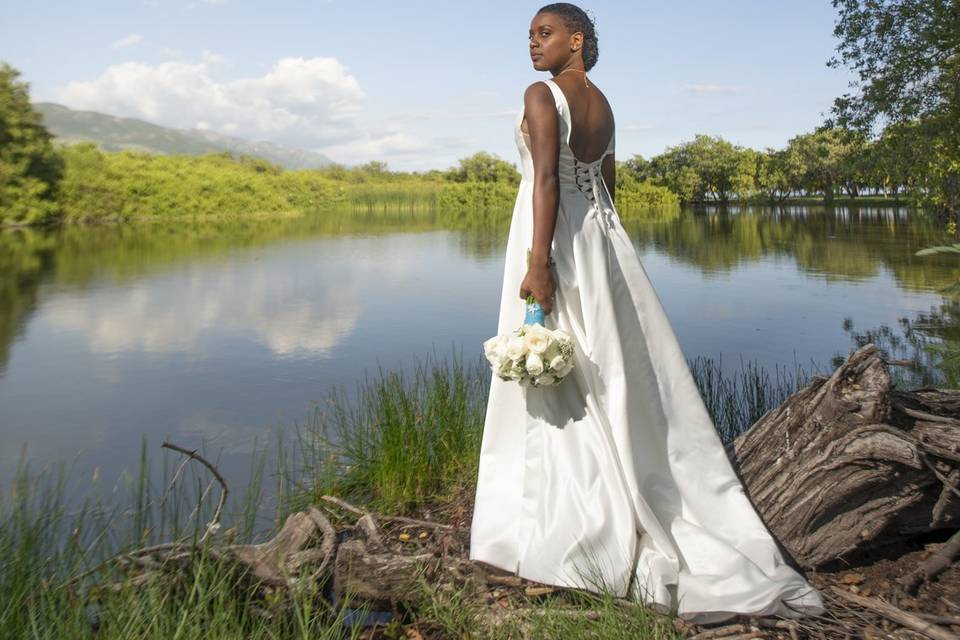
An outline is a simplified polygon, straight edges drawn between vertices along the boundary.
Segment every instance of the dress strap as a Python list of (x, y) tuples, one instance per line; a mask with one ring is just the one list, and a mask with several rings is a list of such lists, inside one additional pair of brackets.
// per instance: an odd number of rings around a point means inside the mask
[(562, 142), (569, 145), (572, 128), (572, 122), (568, 103), (565, 96), (560, 88), (553, 79), (548, 78), (541, 81), (546, 84), (553, 94), (560, 121), (560, 137)]
[(540, 81), (547, 85), (553, 95), (555, 103), (558, 112), (562, 117), (564, 114), (564, 108), (566, 104), (566, 98), (557, 84), (551, 79), (545, 79)]

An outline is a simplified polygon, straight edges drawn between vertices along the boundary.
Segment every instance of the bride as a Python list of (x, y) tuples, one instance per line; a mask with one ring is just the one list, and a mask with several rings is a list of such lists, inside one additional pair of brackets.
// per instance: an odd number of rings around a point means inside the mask
[(559, 2), (541, 8), (530, 24), (529, 49), (534, 69), (549, 72), (551, 77), (528, 86), (514, 130), (523, 173), (507, 242), (498, 334), (510, 333), (523, 321), (525, 296), (532, 294), (546, 311), (546, 327), (564, 329), (575, 340), (574, 369), (558, 386), (525, 387), (492, 376), (483, 433), (469, 557), (542, 583), (611, 592), (700, 623), (740, 614), (793, 616), (822, 611), (820, 595), (787, 563), (748, 499), (727, 458), (666, 315), (615, 209), (614, 116), (605, 97), (586, 75), (598, 59), (597, 38), (592, 20), (577, 6)]

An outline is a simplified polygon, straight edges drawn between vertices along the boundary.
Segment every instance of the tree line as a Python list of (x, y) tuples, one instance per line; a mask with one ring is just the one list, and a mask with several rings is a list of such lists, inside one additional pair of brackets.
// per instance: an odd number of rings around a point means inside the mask
[(785, 148), (760, 151), (736, 145), (718, 136), (698, 135), (692, 140), (669, 148), (663, 153), (648, 159), (636, 154), (619, 167), (639, 180), (666, 187), (684, 203), (697, 204), (714, 202), (725, 204), (733, 200), (782, 203), (791, 198), (817, 196), (830, 205), (837, 196), (852, 198), (868, 196), (921, 199), (930, 192), (931, 184), (920, 158), (911, 157), (918, 133), (913, 127), (890, 127), (877, 140), (869, 140), (863, 133), (838, 127), (824, 128), (792, 138)]
[[(783, 149), (752, 150), (715, 136), (699, 135), (647, 160), (639, 155), (618, 164), (617, 207), (672, 207), (679, 203), (754, 201), (780, 203), (794, 197), (821, 196), (829, 205), (837, 196), (902, 198), (935, 210), (955, 223), (960, 209), (960, 3), (955, 0), (832, 0), (840, 15), (834, 30), (838, 55), (826, 64), (851, 67), (858, 75), (850, 93), (835, 99), (829, 118), (814, 131), (793, 137)], [(186, 206), (193, 213), (230, 209), (278, 210), (332, 204), (353, 198), (369, 203), (383, 196), (406, 200), (425, 195), (447, 210), (503, 209), (509, 214), (519, 177), (515, 166), (489, 153), (476, 153), (449, 170), (407, 174), (389, 171), (382, 161), (351, 168), (336, 165), (319, 171), (285, 171), (257, 160), (234, 158), (238, 166), (228, 166), (223, 158), (206, 163), (206, 182), (187, 198), (175, 164), (200, 162), (177, 155), (177, 160), (147, 159), (136, 153), (105, 154), (85, 148), (75, 152), (57, 150), (39, 115), (31, 108), (27, 86), (11, 66), (0, 63), (0, 224), (27, 224), (82, 217), (121, 217)], [(112, 171), (118, 183), (103, 180)]]
[[(451, 227), (501, 224), (510, 220), (520, 175), (515, 166), (491, 153), (479, 152), (462, 159), (450, 169), (421, 172), (390, 171), (385, 162), (375, 161), (352, 167), (335, 164), (319, 169), (286, 170), (263, 159), (224, 152), (202, 156), (165, 156), (137, 151), (104, 152), (91, 142), (58, 147), (29, 100), (28, 85), (18, 80), (19, 73), (8, 65), (0, 64), (0, 226), (141, 219), (223, 218), (347, 208), (369, 212), (433, 213)], [(627, 183), (626, 200), (638, 207), (677, 204), (666, 188)]]

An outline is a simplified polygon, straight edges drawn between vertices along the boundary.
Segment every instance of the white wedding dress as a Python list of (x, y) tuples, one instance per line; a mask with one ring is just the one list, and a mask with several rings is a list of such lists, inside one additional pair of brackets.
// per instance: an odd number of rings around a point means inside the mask
[[(575, 369), (556, 387), (530, 388), (492, 376), (482, 442), (469, 556), (540, 583), (614, 592), (698, 622), (718, 621), (738, 613), (792, 616), (823, 611), (820, 595), (785, 560), (753, 507), (732, 468), (660, 302), (621, 223), (600, 174), (601, 159), (587, 164), (576, 159), (569, 146), (571, 123), (569, 104), (558, 84), (547, 79), (558, 109), (561, 141), (559, 161), (560, 201), (551, 254), (555, 261), (556, 300), (545, 326), (567, 331), (575, 341)], [(511, 332), (524, 320), (524, 301), (518, 296), (533, 232), (532, 198), (534, 170), (520, 111), (514, 130), (522, 164), (522, 175), (507, 242), (498, 334)], [(615, 149), (612, 136), (605, 155)]]

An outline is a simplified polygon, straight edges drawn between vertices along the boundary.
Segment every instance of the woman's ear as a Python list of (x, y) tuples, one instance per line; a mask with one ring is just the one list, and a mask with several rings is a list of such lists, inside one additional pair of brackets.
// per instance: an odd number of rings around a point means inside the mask
[(583, 36), (582, 32), (575, 32), (571, 37), (571, 51), (577, 51), (581, 49), (583, 45)]

